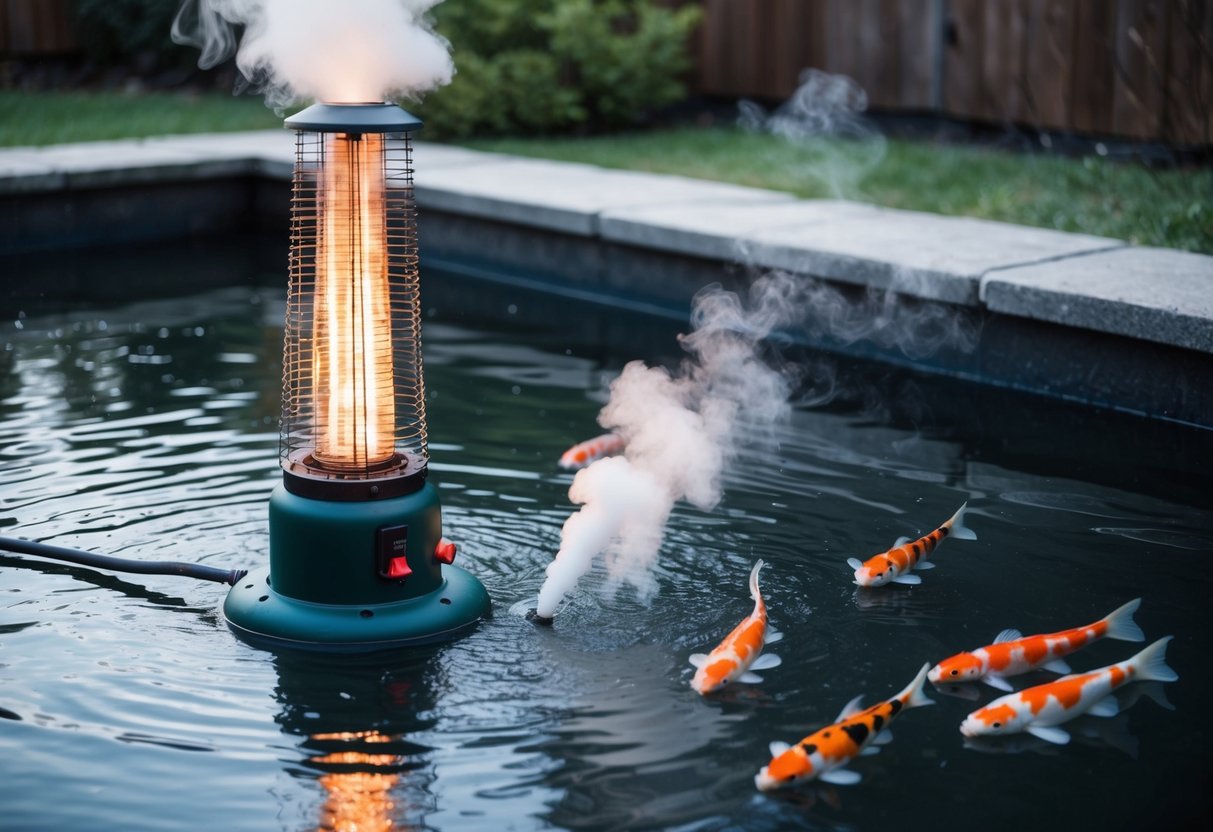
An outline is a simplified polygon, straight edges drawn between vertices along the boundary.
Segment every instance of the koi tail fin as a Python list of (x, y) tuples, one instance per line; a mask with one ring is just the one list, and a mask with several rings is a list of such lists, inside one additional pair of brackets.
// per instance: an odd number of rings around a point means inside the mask
[(760, 559), (755, 564), (750, 574), (749, 585), (752, 600), (758, 601), (760, 597), (760, 591), (758, 579), (759, 573), (764, 564), (764, 560)]
[(963, 518), (964, 513), (967, 507), (967, 500), (947, 522), (949, 527), (949, 536), (957, 539), (968, 540), (976, 540), (977, 536), (973, 531), (964, 525)]
[(1139, 608), (1141, 599), (1137, 598), (1125, 604), (1105, 617), (1103, 621), (1107, 625), (1106, 638), (1135, 642), (1145, 641), (1145, 634), (1133, 619), (1134, 612)]
[(924, 664), (914, 679), (896, 698), (902, 700), (905, 708), (911, 708), (935, 704), (935, 700), (928, 698), (923, 690), (931, 664), (929, 662)]
[(1169, 682), (1178, 680), (1178, 675), (1166, 662), (1165, 652), (1167, 645), (1174, 636), (1166, 636), (1149, 645), (1129, 660), (1129, 664), (1137, 670), (1136, 681), (1151, 681)]

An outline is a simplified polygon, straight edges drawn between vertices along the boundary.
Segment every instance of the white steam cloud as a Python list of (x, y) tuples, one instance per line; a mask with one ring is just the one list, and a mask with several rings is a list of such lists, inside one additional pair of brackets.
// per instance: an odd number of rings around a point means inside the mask
[[(267, 105), (280, 109), (304, 98), (333, 103), (367, 103), (399, 97), (415, 98), (450, 81), (454, 73), (448, 42), (434, 32), (425, 13), (442, 0), (185, 0), (173, 24), (173, 41), (200, 48), (199, 66), (209, 69), (235, 54), (238, 68), (251, 85), (265, 94)], [(238, 42), (237, 29), (244, 30)]]
[(544, 618), (552, 618), (561, 600), (602, 554), (613, 585), (630, 584), (642, 600), (650, 597), (656, 588), (650, 569), (662, 541), (664, 527), (675, 502), (683, 498), (701, 510), (710, 510), (720, 501), (724, 469), (748, 440), (760, 434), (789, 412), (790, 379), (761, 357), (762, 342), (772, 331), (795, 322), (801, 313), (795, 304), (796, 280), (785, 274), (773, 274), (755, 280), (746, 304), (735, 294), (713, 285), (695, 297), (692, 315), (693, 332), (681, 339), (690, 356), (678, 373), (632, 361), (611, 385), (609, 400), (598, 417), (601, 425), (625, 438), (624, 456), (599, 460), (577, 474), (569, 491), (570, 500), (583, 507), (564, 523), (560, 550), (548, 568), (535, 611)]
[(868, 105), (867, 95), (855, 81), (843, 75), (835, 75), (809, 68), (800, 75), (800, 85), (790, 98), (770, 113), (756, 103), (742, 100), (739, 104), (738, 124), (747, 130), (779, 136), (795, 146), (800, 157), (788, 174), (819, 180), (835, 198), (846, 197), (856, 190), (859, 182), (885, 158), (887, 142), (883, 134), (864, 114)]

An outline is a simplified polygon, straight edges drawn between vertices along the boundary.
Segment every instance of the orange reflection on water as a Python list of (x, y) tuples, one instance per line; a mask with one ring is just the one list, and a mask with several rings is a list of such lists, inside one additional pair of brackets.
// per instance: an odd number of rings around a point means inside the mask
[[(400, 774), (361, 770), (368, 768), (393, 769), (403, 763), (403, 758), (393, 754), (378, 754), (361, 751), (339, 751), (312, 758), (308, 762), (316, 766), (358, 769), (347, 771), (330, 771), (318, 778), (327, 793), (318, 829), (324, 832), (381, 832), (405, 828), (395, 824), (396, 802), (390, 793), (400, 779)], [(352, 741), (360, 743), (389, 742), (391, 738), (376, 731), (344, 732), (311, 735), (314, 741)]]

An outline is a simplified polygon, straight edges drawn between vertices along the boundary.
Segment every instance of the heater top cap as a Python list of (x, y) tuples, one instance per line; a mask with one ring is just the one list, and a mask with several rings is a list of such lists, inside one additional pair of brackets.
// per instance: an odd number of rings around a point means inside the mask
[(388, 103), (344, 104), (316, 103), (285, 119), (284, 125), (290, 129), (323, 132), (378, 133), (395, 133), (410, 132), (420, 129), (423, 124), (421, 120), (396, 105)]

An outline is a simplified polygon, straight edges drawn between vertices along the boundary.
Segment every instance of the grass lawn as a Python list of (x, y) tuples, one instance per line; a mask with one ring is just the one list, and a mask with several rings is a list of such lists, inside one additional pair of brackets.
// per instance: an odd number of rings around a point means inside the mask
[[(620, 168), (678, 174), (788, 191), (803, 197), (838, 197), (900, 208), (970, 216), (1125, 239), (1138, 244), (1176, 247), (1213, 254), (1213, 167), (1152, 171), (1138, 164), (1118, 163), (1095, 157), (1079, 159), (904, 139), (866, 141), (808, 140), (794, 144), (775, 136), (749, 133), (737, 129), (687, 127), (586, 138), (501, 138), (463, 142), (472, 148)], [(198, 132), (280, 128), (282, 120), (263, 105), (259, 97), (226, 94), (124, 93), (36, 93), (0, 91), (0, 147)]]
[(266, 108), (258, 96), (236, 96), (220, 92), (200, 94), (181, 93), (57, 92), (30, 92), (0, 91), (0, 147), (25, 146), (151, 136), (169, 134), (267, 129), (282, 126), (282, 119)]

